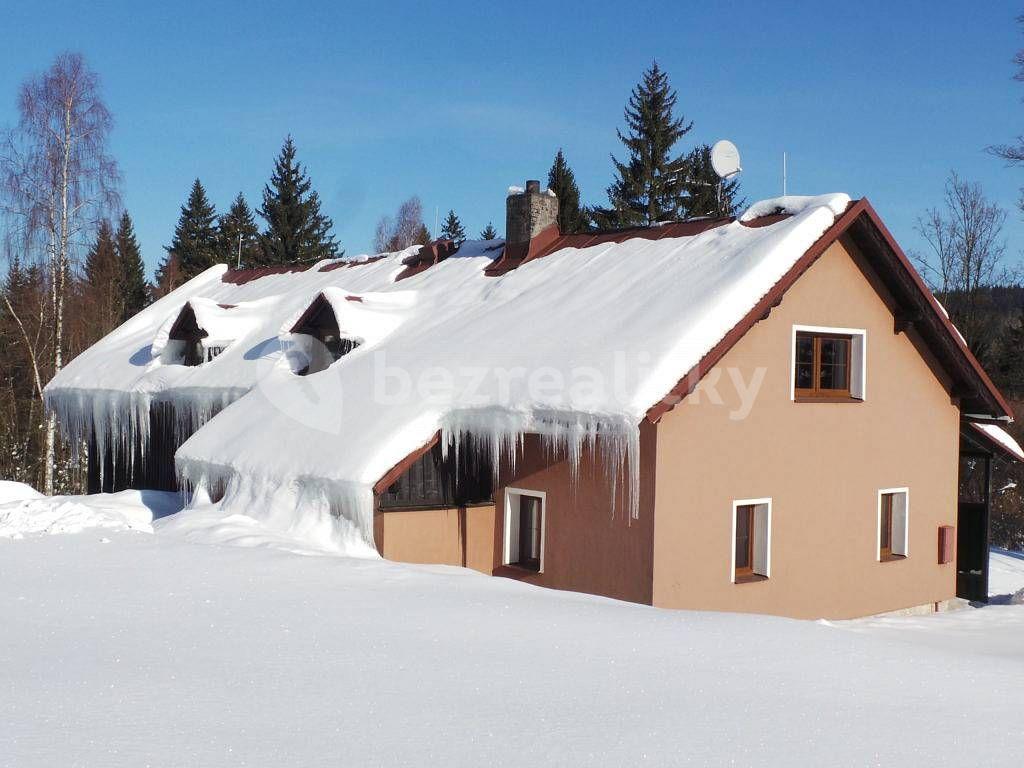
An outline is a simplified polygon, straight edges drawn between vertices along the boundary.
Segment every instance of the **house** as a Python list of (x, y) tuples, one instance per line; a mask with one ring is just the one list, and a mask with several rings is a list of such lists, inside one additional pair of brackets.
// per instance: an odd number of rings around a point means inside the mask
[(804, 618), (844, 618), (907, 609), (938, 610), (955, 598), (986, 599), (990, 461), (995, 457), (1024, 458), (1005, 428), (1013, 413), (867, 200), (839, 194), (780, 198), (755, 204), (739, 219), (703, 219), (621, 231), (562, 235), (556, 225), (558, 200), (533, 181), (507, 194), (506, 241), (441, 242), (368, 258), (327, 261), (301, 269), (209, 270), (140, 313), (69, 364), (46, 388), (47, 404), (74, 445), (88, 444), (92, 490), (182, 485), (200, 499), (355, 553), (370, 551), (401, 561), (458, 565), (547, 587), (576, 590), (665, 607), (760, 612)]

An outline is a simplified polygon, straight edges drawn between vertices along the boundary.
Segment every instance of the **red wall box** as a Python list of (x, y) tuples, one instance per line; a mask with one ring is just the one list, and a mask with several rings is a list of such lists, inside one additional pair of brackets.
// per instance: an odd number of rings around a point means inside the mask
[(954, 533), (955, 530), (953, 526), (943, 525), (938, 527), (938, 564), (946, 564), (953, 561), (954, 545), (955, 538)]

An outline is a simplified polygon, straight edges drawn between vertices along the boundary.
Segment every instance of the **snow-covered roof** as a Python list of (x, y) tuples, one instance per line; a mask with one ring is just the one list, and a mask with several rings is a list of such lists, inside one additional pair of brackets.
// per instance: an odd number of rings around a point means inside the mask
[(972, 427), (986, 437), (996, 447), (1000, 448), (1011, 457), (1019, 461), (1024, 461), (1024, 451), (1019, 444), (1008, 432), (998, 425), (991, 423), (984, 423), (970, 422)]
[[(455, 255), (396, 283), (411, 249), (356, 263), (326, 262), (305, 271), (270, 275), (247, 281), (225, 279), (226, 266), (212, 268), (149, 307), (71, 362), (47, 387), (47, 398), (66, 428), (88, 435), (95, 425), (114, 424), (142, 430), (150, 401), (166, 398), (201, 417), (233, 402), (178, 449), (177, 466), (186, 479), (326, 486), (361, 509), (357, 522), (366, 532), (373, 483), (438, 433), (472, 432), (506, 448), (525, 432), (543, 433), (575, 454), (582, 442), (600, 434), (613, 462), (626, 462), (636, 478), (639, 422), (771, 289), (850, 205), (846, 194), (806, 198), (787, 197), (753, 205), (756, 214), (792, 214), (763, 226), (748, 226), (751, 215), (687, 236), (601, 242), (589, 247), (561, 249), (493, 278), (483, 272), (501, 253), (499, 241), (466, 242)], [(342, 331), (356, 335), (364, 343), (325, 371), (298, 378), (286, 361), (289, 329), (320, 294), (331, 303)], [(155, 354), (186, 301), (213, 327), (230, 327), (231, 342), (218, 357), (200, 366), (167, 365)]]

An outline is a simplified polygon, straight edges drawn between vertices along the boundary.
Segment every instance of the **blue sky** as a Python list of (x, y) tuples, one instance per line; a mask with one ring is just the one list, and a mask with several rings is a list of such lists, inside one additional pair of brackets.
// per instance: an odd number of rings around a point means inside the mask
[(46, 67), (59, 50), (79, 50), (101, 75), (105, 97), (117, 120), (111, 146), (124, 174), (124, 203), (133, 216), (149, 266), (161, 259), (192, 179), (200, 177), (220, 211), (242, 190), (254, 208), (285, 134), (291, 133), (349, 255), (370, 249), (375, 222), (411, 194), (420, 195), (429, 227), (435, 210), (455, 209), (471, 234), (491, 220), (502, 231), (506, 187), (545, 176), (556, 149), (563, 147), (587, 201), (603, 203), (624, 102), (645, 67), (656, 57), (679, 92), (680, 109), (696, 126), (685, 143), (731, 138), (743, 153), (743, 191), (750, 200), (781, 194), (782, 151), (789, 153), (789, 191), (800, 195), (839, 190), (870, 198), (905, 248), (920, 247), (913, 225), (921, 209), (941, 202), (942, 186), (950, 168), (982, 184), (989, 195), (1011, 210), (1006, 237), (1014, 255), (1024, 249), (1024, 226), (1015, 205), (1024, 169), (1008, 169), (982, 149), (1024, 131), (1024, 84), (1014, 83), (1012, 57), (1024, 40), (1014, 20), (1024, 8), (1007, 2), (746, 3), (664, 3), (454, 2), (449, 3), (219, 2), (135, 3), (98, 1), (87, 3), (16, 2), (6, 5), (0, 36), (0, 124), (13, 122), (19, 82)]

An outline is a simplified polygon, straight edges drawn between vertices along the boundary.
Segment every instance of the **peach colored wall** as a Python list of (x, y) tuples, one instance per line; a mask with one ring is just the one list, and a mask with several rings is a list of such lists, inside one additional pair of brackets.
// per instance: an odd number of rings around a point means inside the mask
[[(460, 508), (406, 510), (378, 512), (375, 518), (375, 534), (378, 550), (387, 559), (404, 562), (462, 565), (490, 574), (492, 569), (495, 509), (492, 505), (466, 507), (462, 513), (465, 519), (460, 525)], [(464, 526), (465, 542), (461, 530)]]
[[(542, 586), (585, 592), (645, 603), (651, 603), (652, 569), (653, 488), (653, 459), (656, 451), (654, 426), (646, 423), (641, 431), (641, 478), (639, 519), (630, 521), (624, 495), (614, 504), (600, 453), (595, 457), (585, 450), (580, 465), (579, 482), (573, 485), (567, 461), (549, 463), (535, 435), (527, 438), (523, 457), (517, 464), (516, 473), (504, 480), (496, 493), (496, 521), (493, 546), (496, 573)], [(537, 573), (502, 567), (505, 487), (545, 492), (544, 544), (543, 573)]]
[[(766, 320), (755, 325), (722, 360), (717, 389), (723, 403), (717, 406), (708, 396), (708, 380), (658, 424), (653, 600), (657, 606), (771, 613), (804, 618), (848, 618), (940, 601), (955, 595), (955, 564), (937, 565), (938, 526), (956, 524), (959, 415), (948, 394), (906, 334), (894, 334), (892, 312), (871, 286), (852, 243), (834, 243), (788, 292)], [(867, 395), (863, 403), (795, 403), (790, 400), (792, 329), (793, 324), (867, 329)], [(766, 582), (731, 584), (732, 500), (772, 497), (771, 576)], [(876, 562), (878, 489), (909, 486), (909, 558), (893, 562)], [(742, 402), (727, 372), (732, 367), (749, 383), (757, 367), (765, 368), (765, 379), (746, 419), (729, 418)]]

